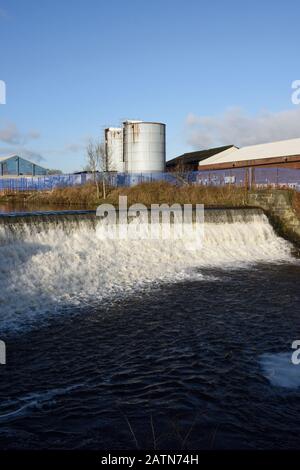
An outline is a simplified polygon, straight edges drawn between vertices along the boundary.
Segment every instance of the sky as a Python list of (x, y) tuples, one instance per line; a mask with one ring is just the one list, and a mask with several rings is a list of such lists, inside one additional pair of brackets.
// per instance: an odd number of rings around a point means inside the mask
[(104, 126), (118, 126), (125, 118), (164, 122), (167, 126), (167, 160), (184, 152), (227, 144), (246, 145), (300, 136), (300, 105), (292, 102), (292, 82), (300, 79), (299, 61), (300, 49), (300, 2), (295, 0), (276, 1), (190, 0), (115, 0), (111, 2), (102, 0), (0, 0), (0, 79), (6, 83), (6, 104), (0, 104), (0, 154), (17, 153), (44, 166), (70, 172), (82, 169), (85, 164), (85, 149), (89, 138), (102, 139)]

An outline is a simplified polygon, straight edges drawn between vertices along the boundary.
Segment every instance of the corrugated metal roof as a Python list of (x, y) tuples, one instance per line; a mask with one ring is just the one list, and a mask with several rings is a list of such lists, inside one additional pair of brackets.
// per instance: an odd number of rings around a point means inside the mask
[(40, 164), (29, 159), (21, 156), (17, 154), (11, 154), (9, 155), (3, 156), (1, 157), (0, 155), (0, 161), (1, 163), (7, 160), (12, 158), (17, 157), (24, 161), (28, 162), (33, 165), (37, 165), (35, 166), (42, 168), (46, 170), (47, 168), (43, 166), (40, 165)]
[(166, 162), (167, 168), (174, 167), (181, 163), (185, 165), (191, 165), (195, 164), (198, 165), (199, 161), (203, 160), (220, 153), (228, 150), (234, 148), (231, 144), (226, 146), (218, 147), (209, 149), (185, 153)]
[(226, 151), (213, 156), (204, 160), (199, 161), (199, 166), (215, 164), (253, 160), (268, 158), (284, 157), (300, 155), (300, 138), (292, 139), (256, 145), (243, 147), (239, 149), (233, 147), (232, 151)]
[(4, 161), (13, 157), (17, 157), (19, 155), (15, 154), (10, 154), (12, 155), (4, 156), (0, 156), (0, 161)]

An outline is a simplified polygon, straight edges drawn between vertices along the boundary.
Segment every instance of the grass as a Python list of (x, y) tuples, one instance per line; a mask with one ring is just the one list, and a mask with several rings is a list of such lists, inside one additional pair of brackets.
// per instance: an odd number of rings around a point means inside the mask
[[(159, 204), (166, 203), (170, 204), (177, 203), (181, 204), (188, 203), (194, 204), (201, 203), (208, 205), (231, 206), (242, 206), (246, 204), (247, 194), (244, 188), (231, 186), (221, 187), (210, 187), (191, 185), (187, 185), (180, 187), (164, 182), (154, 182), (150, 183), (143, 183), (133, 187), (119, 188), (108, 188), (106, 202), (114, 205), (118, 205), (120, 195), (128, 197), (128, 205), (136, 203), (141, 203), (149, 207), (152, 204)], [(100, 198), (97, 198), (97, 192), (94, 184), (89, 183), (85, 185), (79, 186), (53, 189), (52, 191), (39, 191), (27, 193), (17, 193), (9, 195), (5, 195), (1, 201), (22, 202), (37, 204), (45, 204), (69, 206), (83, 206), (89, 208), (94, 208), (104, 201), (100, 187)]]
[[(179, 422), (177, 418), (169, 418), (166, 423), (168, 428), (161, 434), (157, 434), (152, 413), (150, 416), (150, 424), (149, 422), (150, 432), (151, 440), (149, 440), (143, 436), (144, 442), (139, 442), (142, 438), (136, 434), (133, 426), (125, 412), (119, 410), (126, 423), (133, 442), (137, 449), (148, 448), (155, 450), (155, 451), (161, 448), (166, 441), (172, 440), (175, 442), (178, 449), (184, 450), (189, 448), (189, 440), (191, 435), (194, 430), (196, 424), (198, 424), (198, 419), (205, 413), (198, 414), (197, 411), (194, 415), (194, 418), (190, 426), (186, 429), (183, 428), (182, 423)], [(218, 427), (217, 425), (211, 437), (211, 448), (213, 447)], [(147, 420), (145, 424), (148, 428)]]
[(127, 195), (129, 205), (139, 202), (147, 206), (154, 204), (159, 204), (166, 203), (171, 204), (175, 203), (184, 204), (190, 203), (191, 204), (202, 203), (208, 205), (237, 206), (246, 204), (246, 194), (244, 188), (230, 186), (222, 187), (209, 187), (197, 185), (187, 185), (179, 187), (165, 182), (155, 182), (153, 183), (145, 183), (129, 188), (119, 188), (115, 189), (109, 194), (108, 201), (114, 204), (118, 203), (119, 195)]
[(300, 219), (300, 193), (296, 191), (293, 191), (292, 200), (292, 206), (294, 210)]
[(35, 191), (8, 193), (4, 194), (0, 199), (0, 202), (22, 203), (38, 205), (39, 204), (43, 205), (47, 204), (52, 205), (73, 206), (71, 205), (80, 206), (93, 207), (97, 206), (99, 202), (95, 185), (91, 184), (85, 184), (87, 185), (61, 188), (56, 188), (50, 191)]
[[(244, 187), (239, 187), (231, 185), (220, 187), (192, 185), (177, 186), (169, 183), (159, 182), (143, 183), (132, 187), (116, 188), (107, 188), (107, 197), (104, 202), (101, 186), (100, 187), (100, 196), (98, 199), (96, 187), (93, 183), (87, 183), (86, 185), (53, 189), (52, 191), (36, 191), (25, 193), (18, 192), (13, 194), (7, 194), (0, 199), (0, 202), (7, 201), (14, 203), (23, 202), (27, 204), (42, 205), (51, 205), (75, 207), (95, 208), (103, 202), (118, 205), (120, 195), (128, 197), (128, 206), (137, 203), (142, 203), (148, 207), (152, 204), (159, 204), (166, 203), (170, 205), (174, 203), (185, 204), (189, 203), (192, 204), (200, 203), (210, 206), (235, 207), (247, 206), (247, 197), (248, 193)], [(292, 205), (296, 213), (300, 216), (300, 193), (289, 189)]]

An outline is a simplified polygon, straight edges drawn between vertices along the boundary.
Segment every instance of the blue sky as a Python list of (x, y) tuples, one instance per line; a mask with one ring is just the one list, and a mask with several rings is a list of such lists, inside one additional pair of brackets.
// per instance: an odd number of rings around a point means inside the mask
[(157, 0), (145, 1), (127, 0), (110, 2), (99, 0), (0, 0), (0, 79), (7, 83), (7, 104), (0, 106), (0, 154), (17, 151), (32, 159), (42, 157), (41, 164), (66, 171), (79, 170), (84, 165), (86, 140), (91, 136), (101, 138), (103, 126), (118, 125), (123, 118), (161, 121), (167, 123), (167, 157), (171, 158), (183, 152), (231, 142), (240, 145), (300, 136), (300, 107), (291, 103), (291, 82), (300, 78), (299, 62), (300, 44), (300, 3), (296, 1), (235, 1)]

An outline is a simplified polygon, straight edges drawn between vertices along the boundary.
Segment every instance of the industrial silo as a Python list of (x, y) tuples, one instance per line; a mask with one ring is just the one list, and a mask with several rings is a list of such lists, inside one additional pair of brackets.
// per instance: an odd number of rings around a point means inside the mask
[(125, 166), (125, 171), (131, 173), (160, 172), (165, 171), (166, 152), (165, 137), (165, 124), (153, 122), (133, 121), (125, 121), (123, 131), (123, 151)]
[(105, 129), (105, 144), (106, 166), (106, 171), (111, 171), (124, 172), (123, 147), (123, 128), (114, 128), (110, 127)]

